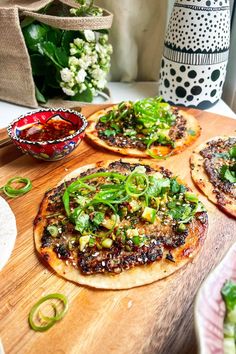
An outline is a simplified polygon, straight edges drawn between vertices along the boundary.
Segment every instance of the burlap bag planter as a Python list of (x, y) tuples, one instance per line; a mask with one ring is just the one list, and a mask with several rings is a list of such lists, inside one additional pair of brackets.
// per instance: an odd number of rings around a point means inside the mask
[[(39, 105), (35, 97), (35, 87), (32, 72), (30, 59), (20, 25), (20, 19), (26, 16), (30, 16), (38, 21), (59, 29), (70, 30), (83, 30), (88, 29), (92, 30), (109, 29), (112, 24), (113, 15), (105, 9), (102, 17), (61, 17), (36, 13), (41, 9), (52, 2), (57, 6), (62, 6), (79, 7), (79, 4), (71, 0), (61, 0), (55, 1), (49, 0), (27, 1), (2, 0), (0, 4), (0, 100), (2, 100), (17, 104), (34, 108), (37, 108)], [(49, 100), (45, 106), (60, 106), (69, 107), (76, 106), (76, 102), (68, 101), (58, 98), (54, 100)], [(81, 103), (77, 102), (77, 105)]]

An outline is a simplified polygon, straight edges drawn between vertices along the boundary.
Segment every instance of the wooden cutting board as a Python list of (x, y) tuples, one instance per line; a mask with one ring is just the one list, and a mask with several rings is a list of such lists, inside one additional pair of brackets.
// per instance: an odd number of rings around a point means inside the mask
[[(193, 190), (199, 194), (209, 213), (209, 231), (204, 246), (197, 257), (183, 269), (165, 279), (146, 286), (128, 290), (114, 291), (97, 290), (76, 285), (59, 277), (50, 269), (45, 267), (34, 251), (33, 232), (33, 221), (45, 191), (54, 186), (68, 173), (77, 167), (101, 160), (119, 159), (119, 155), (91, 146), (85, 140), (69, 157), (57, 162), (42, 162), (22, 154), (12, 144), (0, 149), (0, 186), (13, 176), (27, 176), (32, 180), (33, 188), (31, 192), (17, 199), (8, 201), (16, 216), (18, 232), (15, 248), (8, 263), (0, 274), (0, 334), (6, 353), (29, 354), (41, 353), (62, 354), (108, 354), (115, 353), (144, 354), (197, 353), (193, 319), (194, 315), (193, 303), (197, 290), (206, 276), (219, 262), (232, 243), (236, 241), (236, 221), (220, 211), (201, 194), (192, 183), (189, 166), (189, 157), (193, 148), (203, 141), (213, 136), (227, 134), (236, 135), (236, 120), (192, 109), (186, 109), (189, 113), (195, 115), (202, 127), (202, 135), (194, 145), (181, 154), (160, 163), (187, 181)], [(63, 320), (44, 333), (37, 333), (30, 329), (27, 321), (29, 312), (34, 303), (43, 296), (56, 291), (65, 294), (69, 300), (69, 311)], [(102, 106), (83, 107), (82, 112), (87, 116)]]

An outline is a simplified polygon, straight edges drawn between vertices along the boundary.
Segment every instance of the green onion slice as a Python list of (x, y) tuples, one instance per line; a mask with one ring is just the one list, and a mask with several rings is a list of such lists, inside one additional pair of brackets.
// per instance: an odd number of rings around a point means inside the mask
[[(33, 330), (42, 332), (47, 330), (53, 326), (56, 322), (61, 320), (64, 316), (66, 313), (68, 309), (68, 301), (66, 297), (62, 294), (56, 293), (52, 294), (50, 294), (41, 298), (32, 308), (29, 314), (29, 318), (28, 318), (30, 326)], [(55, 310), (55, 305), (51, 305), (53, 306), (55, 315), (51, 317), (43, 316), (42, 315), (42, 319), (47, 323), (44, 325), (37, 325), (34, 321), (34, 315), (38, 310), (38, 314), (40, 314), (39, 309), (40, 305), (50, 299), (56, 299), (60, 300), (63, 304), (63, 308), (62, 311), (58, 312), (59, 311)]]
[(86, 180), (95, 178), (100, 177), (105, 177), (116, 178), (121, 180), (125, 180), (126, 178), (127, 177), (119, 173), (115, 172), (96, 172), (98, 173), (94, 173), (90, 175), (85, 176), (79, 179), (84, 182)]
[[(10, 179), (9, 179), (6, 184), (2, 187), (0, 189), (1, 190), (9, 197), (12, 198), (17, 197), (26, 193), (30, 191), (32, 187), (32, 184), (29, 178), (19, 177), (14, 177)], [(13, 184), (14, 183), (23, 183), (24, 185), (24, 186), (20, 188), (16, 188), (12, 186)]]
[(149, 186), (149, 182), (148, 178), (145, 174), (136, 172), (134, 172), (130, 174), (126, 181), (125, 189), (126, 189), (127, 194), (131, 195), (132, 196), (140, 196), (144, 194), (147, 190)]

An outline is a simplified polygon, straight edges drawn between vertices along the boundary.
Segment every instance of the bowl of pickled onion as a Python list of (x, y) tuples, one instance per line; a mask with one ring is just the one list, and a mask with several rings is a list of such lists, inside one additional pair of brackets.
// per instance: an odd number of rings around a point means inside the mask
[(22, 115), (11, 123), (7, 128), (8, 134), (17, 147), (24, 153), (28, 153), (35, 158), (48, 161), (56, 161), (62, 159), (73, 151), (80, 143), (84, 136), (87, 125), (87, 122), (84, 116), (80, 113), (74, 110), (59, 108), (45, 108)]

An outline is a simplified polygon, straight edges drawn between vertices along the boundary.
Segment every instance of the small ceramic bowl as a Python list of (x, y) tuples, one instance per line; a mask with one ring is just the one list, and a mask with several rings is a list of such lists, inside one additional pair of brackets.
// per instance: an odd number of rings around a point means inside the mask
[(223, 345), (223, 325), (225, 313), (225, 305), (221, 295), (221, 290), (225, 282), (230, 279), (236, 282), (236, 242), (228, 251), (223, 259), (215, 269), (210, 274), (202, 284), (197, 294), (194, 311), (195, 329), (198, 341), (200, 354), (224, 354)]
[[(11, 123), (7, 128), (8, 134), (12, 140), (23, 153), (27, 153), (36, 158), (41, 160), (52, 161), (56, 161), (62, 159), (74, 150), (79, 144), (84, 136), (84, 133), (87, 126), (87, 122), (84, 116), (80, 113), (69, 109), (57, 108), (58, 109), (50, 108), (45, 108), (22, 115)], [(55, 140), (39, 141), (33, 141), (22, 138), (22, 131), (28, 127), (39, 124), (45, 124), (52, 119), (71, 123), (73, 134)]]

